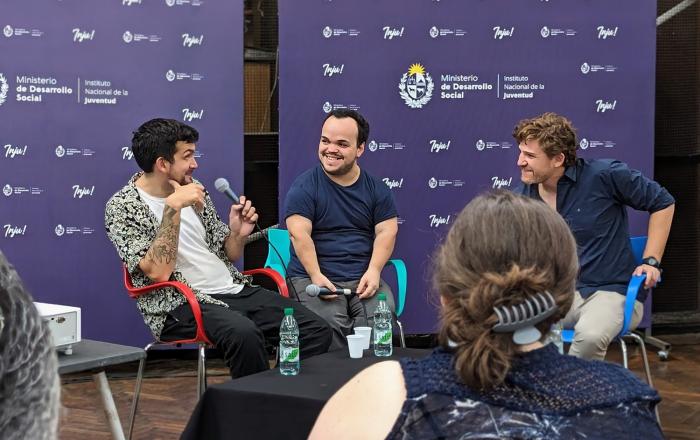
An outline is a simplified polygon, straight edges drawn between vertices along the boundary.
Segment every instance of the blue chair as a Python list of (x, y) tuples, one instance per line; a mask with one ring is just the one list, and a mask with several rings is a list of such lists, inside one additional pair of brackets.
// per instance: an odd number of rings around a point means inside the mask
[[(639, 291), (643, 286), (646, 276), (644, 275), (632, 275), (627, 289), (624, 310), (623, 324), (620, 332), (615, 339), (619, 341), (623, 357), (623, 366), (628, 369), (628, 355), (627, 346), (624, 338), (633, 338), (639, 345), (641, 350), (647, 381), (650, 386), (653, 386), (647, 354), (644, 339), (638, 334), (633, 332), (629, 329), (634, 309), (635, 302)], [(645, 235), (640, 237), (634, 237), (630, 239), (632, 249), (636, 264), (640, 264), (643, 257), (643, 253), (647, 240)], [(572, 343), (574, 334), (574, 329), (564, 329), (562, 332), (562, 341), (568, 343)]]
[[(290, 240), (288, 231), (284, 229), (269, 229), (267, 232), (269, 242), (267, 258), (263, 267), (272, 269), (279, 273), (283, 278), (286, 278), (286, 269), (290, 260)], [(397, 318), (401, 315), (404, 309), (406, 299), (407, 277), (407, 272), (405, 264), (401, 259), (390, 259), (384, 267), (393, 266), (395, 270), (397, 278), (396, 314)], [(402, 323), (396, 319), (397, 325), (399, 327), (401, 346), (405, 348), (405, 340)]]

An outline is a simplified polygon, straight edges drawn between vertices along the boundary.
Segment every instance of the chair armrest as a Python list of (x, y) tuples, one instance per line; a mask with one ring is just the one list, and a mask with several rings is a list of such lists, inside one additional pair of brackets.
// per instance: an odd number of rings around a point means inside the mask
[(141, 296), (148, 294), (154, 290), (165, 287), (172, 287), (184, 296), (192, 311), (197, 327), (195, 339), (189, 342), (204, 342), (210, 345), (213, 345), (206, 335), (203, 324), (201, 309), (198, 301), (194, 293), (189, 286), (181, 282), (175, 281), (167, 281), (155, 283), (139, 288), (133, 286), (127, 267), (123, 266), (124, 276), (124, 280), (125, 286), (130, 297), (136, 299)]
[(279, 292), (281, 296), (289, 298), (288, 288), (285, 280), (276, 270), (269, 268), (258, 268), (260, 269), (255, 269), (244, 271), (243, 274), (252, 276), (257, 275), (262, 275), (267, 277), (273, 280), (277, 286)]
[(396, 271), (397, 279), (397, 287), (398, 289), (397, 296), (396, 313), (397, 317), (401, 315), (403, 311), (405, 304), (407, 281), (407, 272), (405, 264), (403, 260), (399, 259), (390, 259), (385, 266), (393, 265)]
[(283, 265), (278, 263), (266, 263), (265, 268), (268, 268), (273, 270), (277, 272), (283, 278), (287, 277), (286, 276), (286, 271)]
[(626, 294), (622, 328), (618, 336), (624, 335), (628, 333), (634, 309), (635, 302), (639, 291), (643, 286), (643, 284), (646, 278), (646, 274), (642, 274), (640, 275), (633, 275), (629, 282)]

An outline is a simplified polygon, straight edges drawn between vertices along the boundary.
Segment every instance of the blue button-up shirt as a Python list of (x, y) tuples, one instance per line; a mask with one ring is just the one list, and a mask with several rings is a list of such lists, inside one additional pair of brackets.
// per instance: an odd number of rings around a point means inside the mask
[[(577, 287), (582, 297), (586, 298), (598, 290), (614, 291), (624, 295), (631, 275), (636, 266), (629, 240), (627, 206), (652, 213), (676, 203), (670, 193), (656, 182), (643, 176), (639, 171), (631, 169), (624, 163), (616, 160), (604, 159), (587, 160), (579, 158), (574, 165), (567, 168), (557, 184), (556, 209), (568, 224), (577, 242), (580, 270)], [(541, 200), (537, 184), (521, 184), (514, 192)], [(647, 292), (641, 290), (637, 300), (644, 301)]]

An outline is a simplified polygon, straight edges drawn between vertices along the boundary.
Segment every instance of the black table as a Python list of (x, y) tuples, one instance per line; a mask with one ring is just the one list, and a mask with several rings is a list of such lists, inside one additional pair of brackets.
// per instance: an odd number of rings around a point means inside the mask
[(125, 438), (120, 421), (104, 369), (108, 366), (139, 360), (146, 357), (145, 351), (140, 348), (90, 340), (83, 340), (72, 345), (72, 354), (68, 355), (58, 352), (58, 371), (60, 375), (90, 370), (93, 370), (93, 378), (99, 391), (113, 438), (121, 440)]
[(302, 360), (300, 373), (296, 376), (282, 376), (277, 368), (209, 387), (198, 403), (181, 438), (186, 440), (207, 439), (277, 439), (306, 439), (323, 406), (336, 391), (354, 375), (369, 365), (388, 359), (396, 360), (402, 357), (422, 357), (428, 354), (429, 350), (395, 348), (392, 357), (382, 358), (374, 356), (371, 350), (365, 350), (363, 359), (350, 359), (347, 350), (339, 350)]

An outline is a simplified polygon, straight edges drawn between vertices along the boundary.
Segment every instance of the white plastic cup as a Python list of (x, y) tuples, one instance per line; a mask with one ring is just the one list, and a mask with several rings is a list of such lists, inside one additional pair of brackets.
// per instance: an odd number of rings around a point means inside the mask
[(348, 334), (347, 339), (350, 358), (362, 358), (363, 353), (364, 341), (364, 336), (357, 334), (349, 335)]
[(364, 344), (363, 349), (368, 349), (370, 348), (370, 344), (372, 329), (371, 327), (367, 327), (361, 326), (359, 327), (354, 327), (354, 330), (355, 334), (358, 334), (363, 336), (364, 340)]

